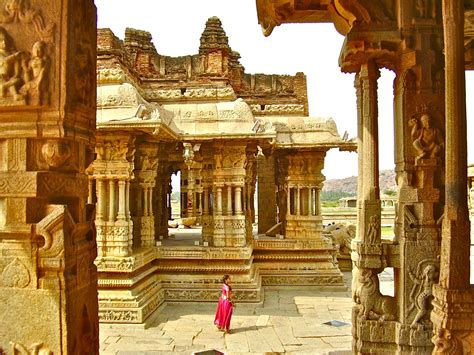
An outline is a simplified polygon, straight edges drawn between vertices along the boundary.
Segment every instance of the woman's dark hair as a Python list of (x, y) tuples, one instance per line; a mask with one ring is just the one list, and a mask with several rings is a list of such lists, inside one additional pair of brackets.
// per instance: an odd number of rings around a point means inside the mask
[(227, 274), (226, 273), (223, 277), (222, 281), (223, 281), (224, 284), (225, 282), (225, 281), (229, 279), (231, 277)]

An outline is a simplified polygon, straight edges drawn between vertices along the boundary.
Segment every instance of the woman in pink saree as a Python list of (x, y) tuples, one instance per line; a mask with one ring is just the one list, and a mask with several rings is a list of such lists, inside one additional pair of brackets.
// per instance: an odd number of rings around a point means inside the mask
[(230, 275), (224, 275), (223, 279), (222, 292), (218, 304), (214, 323), (218, 329), (224, 331), (228, 333), (230, 332), (230, 324), (234, 305), (232, 301), (232, 289), (230, 285)]

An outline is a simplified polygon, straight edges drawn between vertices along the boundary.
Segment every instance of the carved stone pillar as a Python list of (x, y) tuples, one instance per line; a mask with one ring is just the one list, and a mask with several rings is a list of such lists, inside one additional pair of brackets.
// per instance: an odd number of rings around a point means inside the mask
[(180, 180), (180, 185), (181, 197), (180, 199), (181, 203), (180, 216), (183, 217), (187, 217), (188, 194), (187, 186), (188, 182), (188, 168), (183, 164), (182, 166)]
[(469, 278), (470, 246), (470, 228), (467, 203), (467, 150), (464, 58), (463, 27), (458, 24), (464, 24), (464, 10), (463, 1), (443, 0), (443, 14), (445, 45), (446, 113), (446, 163), (445, 186), (445, 204), (442, 229), (441, 256), (439, 283), (434, 285), (433, 290), (434, 299), (431, 317), (434, 327), (434, 335), (432, 339), (435, 345), (434, 354), (446, 353), (447, 348), (450, 354), (468, 354), (474, 350), (474, 325), (472, 321), (474, 310), (474, 292), (471, 287)]
[[(247, 216), (242, 213), (242, 189), (245, 184), (246, 174), (246, 145), (242, 144), (228, 145), (217, 148), (214, 153), (215, 167), (213, 174), (213, 183), (216, 193), (216, 209), (213, 214), (214, 227), (213, 236), (213, 245), (218, 246), (235, 247), (247, 245), (246, 220)], [(232, 197), (234, 201), (235, 214), (222, 214), (222, 188), (227, 186), (227, 202), (228, 206), (227, 211), (232, 210)], [(234, 196), (232, 196), (232, 189), (234, 190)]]
[(187, 217), (195, 217), (195, 179), (193, 166), (195, 161), (194, 160), (194, 151), (192, 143), (183, 143), (183, 154), (184, 162), (187, 168), (187, 203), (186, 207), (187, 213)]
[(84, 171), (92, 160), (95, 130), (96, 79), (96, 12), (93, 1), (87, 0), (77, 2), (54, 0), (45, 2), (33, 0), (26, 2), (1, 1), (0, 8), (2, 15), (0, 34), (2, 44), (2, 68), (0, 98), (0, 242), (1, 246), (0, 265), (0, 352), (11, 354), (80, 354), (97, 354), (99, 350), (98, 329), (97, 271), (93, 262), (97, 254), (92, 224), (93, 209), (86, 205), (88, 197), (88, 178)]
[[(362, 169), (359, 173), (359, 179), (361, 183), (358, 200), (359, 207), (358, 230), (358, 238), (362, 244), (374, 245), (380, 242), (381, 237), (380, 230), (380, 223), (381, 211), (379, 187), (378, 148), (378, 120), (377, 97), (377, 80), (380, 74), (378, 68), (374, 62), (370, 61), (362, 65), (357, 78), (360, 82), (360, 85), (355, 85), (363, 91), (357, 96), (361, 98), (361, 115), (362, 137), (359, 137), (358, 158), (362, 162), (358, 164)], [(378, 266), (374, 264), (372, 267)]]
[(212, 209), (216, 207), (212, 194), (213, 188), (213, 175), (214, 161), (212, 145), (203, 145), (200, 150), (200, 153), (202, 157), (201, 182), (201, 186), (203, 193), (203, 213), (201, 218), (202, 232), (202, 238), (203, 242), (207, 242), (209, 246), (212, 246), (213, 240), (214, 222)]
[[(166, 238), (168, 235), (168, 221), (171, 217), (170, 207), (168, 206), (171, 192), (171, 186), (170, 188), (172, 171), (166, 159), (166, 157), (160, 156), (157, 168), (156, 168), (154, 173), (156, 177), (152, 194), (152, 211), (154, 218), (154, 233), (157, 241), (160, 236)], [(185, 208), (186, 202), (181, 198), (182, 209)]]
[[(321, 172), (324, 166), (324, 152), (314, 151), (308, 151), (295, 154), (286, 154), (287, 165), (287, 176), (281, 176), (280, 180), (284, 182), (284, 186), (280, 190), (286, 192), (286, 221), (282, 229), (286, 239), (320, 239), (322, 230), (322, 219), (320, 215), (310, 213), (310, 207), (312, 198), (310, 191), (320, 186), (325, 179)], [(314, 203), (319, 203), (319, 199), (315, 199)], [(306, 191), (309, 196), (304, 196)], [(315, 206), (317, 211), (320, 206)]]
[[(255, 152), (257, 147), (249, 144), (246, 150), (246, 162), (245, 167), (246, 173), (244, 189), (243, 194), (244, 198), (244, 202), (245, 226), (246, 230), (245, 231), (247, 240), (253, 240), (253, 224), (255, 221), (255, 209), (254, 202), (255, 190), (257, 183), (257, 169), (258, 169), (256, 156)], [(275, 185), (273, 185), (273, 199), (275, 196)], [(276, 203), (274, 207), (276, 210)]]
[[(132, 178), (134, 143), (134, 139), (127, 135), (122, 135), (101, 133), (97, 140), (97, 145), (96, 150), (97, 156), (96, 160), (92, 163), (89, 169), (97, 183), (98, 194), (97, 199), (97, 204), (98, 208), (101, 212), (96, 218), (97, 239), (98, 255), (105, 257), (122, 257), (130, 255), (132, 248), (132, 222), (129, 216), (129, 208), (127, 197), (127, 189), (129, 180)], [(118, 187), (118, 198), (115, 198), (116, 194), (114, 190)], [(105, 193), (108, 186), (109, 194)]]
[(257, 157), (258, 183), (258, 233), (264, 233), (277, 223), (277, 202), (275, 190), (276, 180), (275, 173), (275, 159), (273, 155), (267, 156), (261, 156)]
[(159, 206), (154, 206), (153, 191), (156, 185), (159, 160), (158, 155), (158, 146), (156, 143), (142, 142), (138, 146), (135, 156), (135, 178), (132, 199), (141, 196), (138, 200), (140, 205), (135, 204), (135, 208), (132, 211), (134, 226), (134, 245), (145, 247), (150, 247), (155, 245), (155, 224), (154, 207), (157, 209), (156, 213), (165, 213), (165, 205), (167, 192), (159, 188), (161, 195), (158, 201)]

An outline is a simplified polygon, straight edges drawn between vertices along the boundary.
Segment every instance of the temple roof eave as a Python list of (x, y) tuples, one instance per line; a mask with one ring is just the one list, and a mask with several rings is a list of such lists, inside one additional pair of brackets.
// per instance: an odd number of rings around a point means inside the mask
[(251, 141), (270, 140), (274, 140), (276, 136), (275, 131), (270, 133), (259, 134), (251, 133), (245, 134), (239, 133), (235, 134), (231, 133), (209, 134), (181, 134), (178, 138), (184, 141), (198, 141), (221, 140), (247, 140)]
[(96, 126), (98, 131), (117, 131), (115, 130), (125, 131), (145, 133), (150, 135), (154, 137), (159, 141), (176, 141), (180, 139), (180, 133), (174, 130), (162, 122), (138, 121), (135, 122), (131, 121), (116, 121), (98, 122)]
[(274, 144), (276, 149), (292, 149), (315, 150), (326, 150), (326, 151), (330, 149), (337, 148), (341, 151), (345, 151), (356, 152), (357, 150), (357, 144), (352, 142), (328, 142), (306, 143), (278, 143)]

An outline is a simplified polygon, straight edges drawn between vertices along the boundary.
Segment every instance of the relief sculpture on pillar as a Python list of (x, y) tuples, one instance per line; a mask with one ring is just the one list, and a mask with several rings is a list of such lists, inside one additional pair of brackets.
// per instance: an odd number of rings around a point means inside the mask
[(54, 33), (54, 24), (46, 24), (44, 19), (39, 10), (33, 8), (30, 4), (30, 0), (6, 0), (3, 10), (0, 16), (0, 23), (5, 24), (13, 23), (32, 24), (40, 38), (45, 41), (51, 41)]
[(414, 116), (409, 122), (409, 127), (411, 127), (411, 135), (413, 142), (413, 146), (417, 153), (416, 160), (427, 158), (436, 158), (440, 156), (444, 145), (444, 139), (441, 130), (433, 126), (432, 120), (429, 114), (423, 113), (418, 121)]
[[(47, 24), (39, 10), (33, 8), (28, 0), (6, 0), (0, 14), (0, 59), (0, 105), (6, 106), (19, 105), (48, 105), (50, 98), (50, 48), (48, 44), (53, 42), (55, 24)], [(19, 32), (10, 27), (19, 23), (23, 26), (30, 26), (34, 28), (38, 40), (33, 43), (17, 38)], [(15, 42), (19, 46), (24, 48), (15, 48)], [(19, 30), (23, 32), (23, 27)]]
[(22, 95), (19, 92), (19, 88), (21, 84), (21, 58), (22, 54), (14, 48), (13, 40), (11, 38), (4, 28), (0, 27), (0, 103), (4, 105), (9, 103), (12, 104), (24, 104)]
[(37, 41), (33, 46), (30, 58), (22, 61), (24, 85), (20, 88), (20, 94), (24, 96), (28, 104), (35, 105), (49, 104), (48, 79), (48, 70), (49, 64), (47, 54), (47, 48), (45, 43), (41, 41)]
[(49, 64), (46, 44), (41, 41), (34, 43), (31, 54), (26, 51), (17, 51), (12, 38), (3, 27), (0, 27), (0, 104), (5, 106), (18, 105), (43, 105), (49, 103), (49, 93), (48, 70)]
[(432, 287), (438, 280), (438, 269), (436, 260), (432, 259), (427, 259), (420, 262), (417, 267), (416, 273), (409, 269), (408, 273), (413, 283), (413, 287), (410, 296), (411, 303), (408, 312), (410, 312), (416, 308), (417, 312), (411, 325), (411, 329), (424, 328), (422, 321), (425, 319), (429, 312), (431, 307), (431, 302), (433, 298)]
[(367, 234), (367, 243), (371, 245), (376, 244), (381, 241), (380, 240), (381, 231), (380, 226), (380, 218), (376, 215), (372, 215), (369, 220), (369, 224)]

